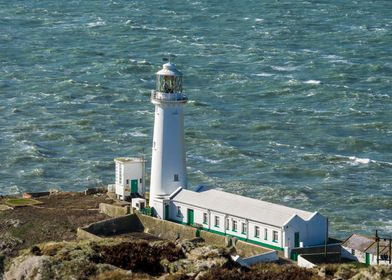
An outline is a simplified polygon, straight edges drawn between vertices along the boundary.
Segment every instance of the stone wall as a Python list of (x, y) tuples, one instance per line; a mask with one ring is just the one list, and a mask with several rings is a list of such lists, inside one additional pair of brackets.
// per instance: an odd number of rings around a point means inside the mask
[(274, 250), (263, 247), (253, 244), (239, 240), (237, 240), (235, 244), (235, 247), (237, 251), (241, 256), (250, 256), (259, 255), (265, 253), (274, 251)]
[(144, 227), (144, 232), (151, 234), (158, 237), (171, 240), (182, 239), (193, 239), (196, 235), (196, 229), (188, 226), (168, 221), (163, 220), (148, 216), (140, 214), (139, 212), (136, 212), (135, 215), (140, 221)]
[[(291, 253), (297, 253), (298, 255), (303, 254), (319, 254), (324, 253), (325, 249), (325, 246), (321, 245), (319, 246), (308, 247), (300, 248), (295, 248), (291, 250)], [(331, 245), (327, 245), (327, 252), (330, 253), (339, 253), (340, 255), (341, 249), (341, 245), (339, 244), (329, 244)]]
[(131, 232), (144, 232), (144, 226), (136, 215), (127, 215), (125, 216), (109, 219), (88, 225), (88, 226), (81, 228), (83, 230), (94, 235), (99, 236), (111, 236), (123, 234)]
[(132, 214), (132, 207), (131, 209), (130, 205), (119, 205), (103, 203), (100, 203), (99, 206), (99, 212), (107, 215), (110, 217), (118, 217), (126, 215)]
[(253, 244), (242, 241), (232, 237), (217, 234), (203, 230), (196, 229), (187, 225), (180, 224), (147, 216), (135, 211), (134, 214), (123, 216), (102, 221), (95, 223), (80, 229), (78, 229), (78, 238), (87, 238), (92, 239), (98, 236), (113, 236), (133, 232), (144, 232), (160, 238), (171, 240), (184, 239), (192, 239), (198, 236), (204, 239), (207, 244), (222, 247), (231, 246), (231, 245), (235, 246), (237, 253), (244, 257), (254, 256), (273, 251), (273, 250)]
[[(305, 267), (311, 267), (310, 264), (317, 265), (317, 264), (326, 263), (340, 263), (341, 261), (341, 257), (340, 253), (327, 253), (326, 257), (325, 254), (301, 254), (298, 258), (298, 265)], [(301, 263), (300, 260), (300, 256), (301, 258)]]

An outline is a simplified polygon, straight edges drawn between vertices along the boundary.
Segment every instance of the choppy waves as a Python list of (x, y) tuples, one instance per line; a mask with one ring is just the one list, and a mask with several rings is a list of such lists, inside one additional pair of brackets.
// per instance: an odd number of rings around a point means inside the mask
[(335, 1), (309, 5), (309, 1), (299, 1), (294, 4), (284, 1), (274, 2), (246, 1), (214, 5), (191, 1), (174, 1), (170, 6), (154, 1), (81, 2), (76, 5), (67, 1), (9, 3), (2, 6), (0, 20), (0, 195), (57, 188), (64, 190), (80, 190), (90, 185), (111, 183), (114, 177), (113, 157), (144, 154), (150, 158), (154, 109), (149, 100), (155, 81), (154, 73), (160, 68), (162, 57), (170, 53), (176, 54), (175, 61), (184, 73), (184, 90), (190, 98), (185, 110), (185, 129), (190, 187), (204, 183), (233, 192), (312, 211), (318, 209), (330, 218), (333, 232), (341, 234), (352, 231), (368, 233), (377, 228), (390, 229), (392, 187), (391, 162), (392, 107), (391, 102), (391, 44), (389, 14), (384, 2), (368, 4), (348, 0), (343, 7)]

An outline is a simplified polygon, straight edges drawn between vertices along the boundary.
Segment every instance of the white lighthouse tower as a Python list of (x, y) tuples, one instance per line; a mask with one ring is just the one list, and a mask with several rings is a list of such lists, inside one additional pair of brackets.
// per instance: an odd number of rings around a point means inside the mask
[(186, 188), (187, 184), (186, 163), (184, 141), (184, 127), (183, 106), (187, 103), (188, 99), (186, 95), (182, 92), (182, 73), (176, 69), (175, 64), (169, 62), (163, 65), (162, 69), (156, 73), (156, 89), (152, 91), (151, 101), (155, 106), (155, 115), (152, 152), (151, 182), (150, 187), (150, 207), (154, 207), (154, 213), (158, 218), (167, 219), (169, 216), (169, 195), (180, 187)]

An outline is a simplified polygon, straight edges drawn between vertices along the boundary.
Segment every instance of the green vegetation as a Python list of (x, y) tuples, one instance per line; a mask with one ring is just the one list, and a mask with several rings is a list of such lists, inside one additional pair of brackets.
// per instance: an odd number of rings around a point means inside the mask
[(5, 202), (8, 205), (12, 207), (20, 207), (25, 206), (38, 205), (43, 203), (34, 199), (28, 198), (9, 198), (11, 199), (6, 199)]

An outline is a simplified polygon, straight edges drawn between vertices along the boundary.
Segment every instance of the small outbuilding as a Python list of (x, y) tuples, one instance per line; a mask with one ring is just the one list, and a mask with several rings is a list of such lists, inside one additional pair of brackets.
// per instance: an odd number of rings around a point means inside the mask
[[(342, 243), (342, 257), (353, 260), (370, 265), (377, 264), (377, 242), (374, 237), (370, 237), (358, 234), (353, 234)], [(379, 255), (378, 260), (379, 264), (391, 264), (391, 252), (390, 245), (388, 241), (381, 238), (378, 245), (379, 249)]]
[(144, 196), (145, 188), (145, 162), (144, 158), (130, 157), (124, 157), (120, 158), (115, 158), (115, 192), (117, 199), (122, 200), (126, 200), (132, 197)]

